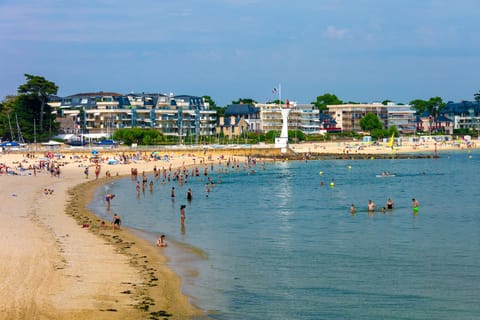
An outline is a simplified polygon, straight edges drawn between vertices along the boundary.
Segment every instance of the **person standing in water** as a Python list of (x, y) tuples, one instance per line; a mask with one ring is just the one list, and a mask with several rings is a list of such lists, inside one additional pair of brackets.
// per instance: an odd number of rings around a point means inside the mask
[(186, 198), (187, 196), (187, 201), (192, 201), (192, 197), (193, 197), (191, 188), (189, 188), (187, 192)]
[(180, 207), (181, 221), (181, 225), (184, 225), (185, 217), (185, 207), (186, 207), (185, 205), (181, 205)]
[(387, 202), (386, 203), (386, 209), (393, 209), (394, 203), (391, 198), (388, 198)]
[(418, 206), (419, 208), (419, 204), (418, 200), (417, 200), (414, 198), (412, 198), (412, 204), (414, 213), (417, 213), (419, 209)]
[(374, 202), (372, 200), (368, 200), (368, 206), (367, 204), (368, 212), (374, 212), (376, 206)]
[(110, 210), (111, 202), (111, 201), (115, 196), (115, 194), (107, 194), (105, 198), (105, 200), (107, 204), (107, 210)]
[(350, 212), (351, 214), (355, 214), (356, 212), (356, 208), (354, 204), (352, 204), (350, 208)]

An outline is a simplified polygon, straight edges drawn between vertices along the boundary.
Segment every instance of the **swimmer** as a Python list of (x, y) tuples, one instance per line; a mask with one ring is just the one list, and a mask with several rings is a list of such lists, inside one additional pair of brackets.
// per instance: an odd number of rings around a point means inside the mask
[(167, 247), (167, 244), (165, 240), (165, 235), (162, 234), (158, 240), (157, 241), (157, 247)]
[(192, 201), (192, 196), (193, 198), (192, 192), (193, 191), (189, 188), (187, 192), (187, 196), (185, 197), (187, 197), (187, 201)]
[(387, 202), (386, 203), (386, 208), (389, 209), (393, 209), (394, 203), (391, 199), (392, 198), (388, 198)]
[(356, 213), (356, 208), (354, 204), (352, 204), (350, 208), (350, 213), (352, 214)]
[(369, 212), (373, 212), (374, 211), (376, 206), (374, 202), (372, 200), (368, 200), (368, 210)]
[(417, 200), (414, 198), (412, 198), (412, 202), (413, 210), (414, 212), (418, 212), (419, 208), (418, 209), (419, 204), (418, 200)]

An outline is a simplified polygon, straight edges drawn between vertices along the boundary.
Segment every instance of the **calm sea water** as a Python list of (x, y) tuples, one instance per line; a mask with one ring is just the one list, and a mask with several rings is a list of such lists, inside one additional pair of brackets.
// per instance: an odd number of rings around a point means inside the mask
[[(118, 194), (112, 203), (112, 212), (119, 212), (125, 225), (136, 229), (153, 242), (162, 233), (166, 234), (169, 247), (162, 250), (171, 258), (170, 265), (183, 277), (183, 289), (199, 307), (207, 311), (210, 318), (221, 319), (480, 319), (480, 153), (474, 152), (442, 153), (440, 159), (430, 159), (280, 162), (256, 166), (253, 174), (247, 169), (216, 166), (210, 177), (218, 184), (207, 194), (205, 187), (206, 177), (191, 177), (183, 187), (172, 181), (164, 185), (156, 180), (152, 194), (148, 189), (137, 198), (135, 191), (135, 183), (129, 179), (118, 180), (99, 189), (90, 208), (100, 216), (108, 217), (103, 200), (106, 191)], [(388, 198), (396, 202), (393, 210), (369, 215), (366, 209), (368, 199), (373, 200), (381, 208)], [(184, 230), (180, 226), (179, 206), (186, 203), (186, 220)], [(412, 197), (420, 201), (420, 210), (415, 216), (411, 207)], [(396, 177), (380, 178), (375, 176), (384, 171), (396, 173)], [(192, 188), (194, 198), (191, 203), (186, 201), (187, 188)], [(350, 215), (349, 208), (353, 202), (359, 209), (355, 215)], [(174, 185), (177, 197), (172, 201), (170, 191)], [(158, 162), (156, 167), (169, 166), (163, 162)], [(333, 178), (335, 186), (329, 186)]]

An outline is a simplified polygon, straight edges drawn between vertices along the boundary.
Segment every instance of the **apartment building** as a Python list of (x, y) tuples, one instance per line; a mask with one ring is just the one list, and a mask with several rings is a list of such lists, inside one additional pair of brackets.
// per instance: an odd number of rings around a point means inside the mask
[(216, 110), (209, 110), (209, 104), (200, 97), (186, 95), (144, 94), (130, 94), (124, 95), (116, 93), (97, 92), (95, 93), (82, 93), (62, 98), (61, 101), (52, 102), (51, 106), (56, 109), (58, 120), (66, 125), (73, 124), (73, 128), (64, 126), (60, 129), (65, 133), (83, 133), (111, 135), (116, 130), (123, 128), (151, 128), (156, 129), (168, 136), (185, 137), (189, 135), (202, 136), (214, 135), (216, 126)]
[(444, 116), (449, 119), (453, 121), (453, 129), (470, 129), (480, 130), (480, 102), (476, 101), (462, 101), (460, 102), (448, 102), (444, 108), (439, 112)]
[(385, 128), (395, 125), (401, 134), (410, 134), (414, 133), (416, 129), (415, 112), (410, 105), (398, 105), (393, 103), (389, 103), (386, 105), (379, 103), (372, 103), (370, 104), (355, 104), (327, 105), (328, 112), (336, 122), (337, 126), (343, 131), (351, 131), (358, 132), (362, 131), (360, 124), (360, 120), (368, 113), (375, 113)]
[[(306, 134), (316, 134), (321, 133), (323, 129), (318, 108), (310, 104), (298, 104), (295, 102), (288, 102), (286, 107), (290, 108), (290, 112), (288, 120), (288, 126), (290, 130), (300, 130)], [(277, 104), (265, 103), (256, 103), (254, 106), (260, 110), (260, 127), (261, 131), (266, 132), (274, 130), (277, 131), (281, 131), (282, 127), (282, 123), (281, 106)]]

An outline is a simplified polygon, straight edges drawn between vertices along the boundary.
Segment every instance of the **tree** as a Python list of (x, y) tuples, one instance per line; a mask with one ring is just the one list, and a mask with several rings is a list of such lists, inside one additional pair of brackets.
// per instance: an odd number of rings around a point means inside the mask
[(232, 104), (248, 104), (253, 105), (257, 103), (256, 101), (250, 98), (240, 98), (236, 101), (232, 101)]
[(271, 101), (268, 103), (275, 104), (283, 105), (285, 102), (278, 99)]
[(443, 101), (441, 97), (437, 96), (438, 97), (432, 97), (428, 100), (427, 105), (427, 111), (432, 115), (435, 117), (436, 117), (440, 114), (441, 110), (445, 107), (445, 103)]
[(8, 96), (4, 101), (0, 103), (0, 138), (3, 140), (8, 140), (12, 141), (16, 139), (10, 131), (9, 118), (14, 111), (18, 104), (18, 96)]
[(125, 144), (130, 145), (133, 143), (136, 143), (140, 145), (155, 145), (165, 141), (164, 135), (158, 131), (154, 129), (128, 128), (130, 129), (122, 129), (116, 130), (113, 136), (115, 140), (123, 141)]
[(474, 94), (474, 98), (476, 102), (480, 102), (480, 89), (479, 92), (478, 92)]
[(209, 103), (210, 108), (215, 109), (217, 108), (216, 104), (210, 96), (206, 95), (202, 96), (203, 99), (208, 103)]
[(436, 116), (438, 116), (443, 108), (444, 108), (446, 104), (443, 101), (441, 97), (437, 96), (438, 97), (431, 97), (428, 101), (419, 99), (414, 100), (409, 103), (416, 111), (417, 115), (420, 115), (426, 112), (431, 115)]
[[(42, 131), (44, 130), (44, 116), (45, 108), (49, 96), (57, 94), (58, 88), (54, 83), (47, 80), (44, 77), (25, 74), (26, 80), (27, 78), (27, 83), (19, 86), (18, 92), (22, 98), (24, 103), (28, 103), (30, 107), (36, 111), (38, 103), (39, 105), (39, 111), (38, 109), (39, 119), (39, 130)], [(35, 114), (38, 112), (33, 112)]]
[(331, 105), (342, 104), (342, 102), (336, 95), (328, 93), (326, 93), (320, 96), (317, 96), (316, 101), (311, 103), (314, 105), (320, 110), (328, 110), (327, 105)]
[(371, 132), (376, 129), (381, 130), (383, 130), (383, 125), (376, 114), (369, 112), (371, 113), (367, 113), (364, 117), (360, 119), (360, 127), (365, 131), (369, 131)]
[(387, 99), (383, 101), (382, 102), (383, 105), (387, 105), (389, 103), (393, 101)]
[(415, 100), (411, 101), (408, 103), (412, 106), (415, 111), (416, 109), (416, 114), (419, 115), (423, 113), (427, 110), (427, 101), (419, 99), (417, 99)]
[(387, 130), (387, 136), (390, 137), (393, 135), (396, 137), (400, 136), (399, 135), (399, 132), (397, 127), (394, 125), (390, 126)]

